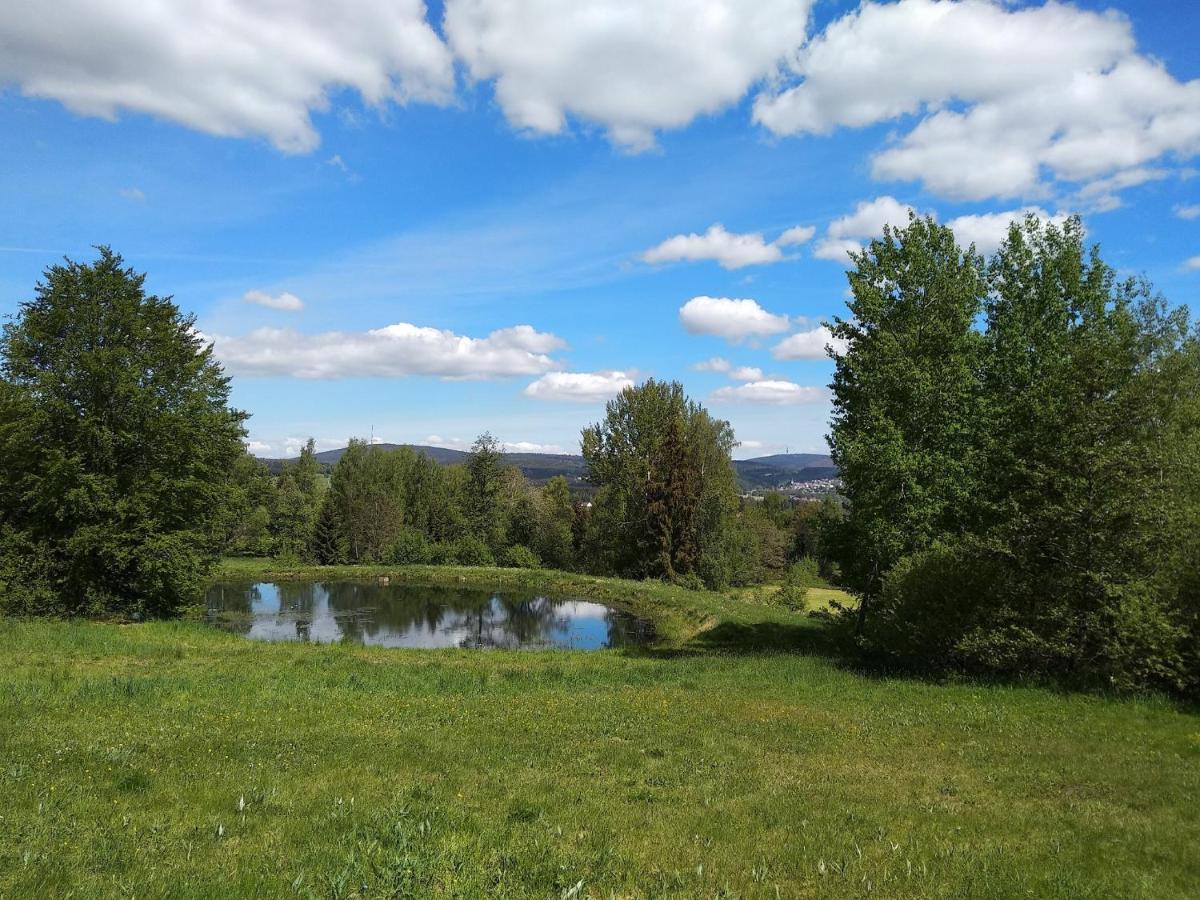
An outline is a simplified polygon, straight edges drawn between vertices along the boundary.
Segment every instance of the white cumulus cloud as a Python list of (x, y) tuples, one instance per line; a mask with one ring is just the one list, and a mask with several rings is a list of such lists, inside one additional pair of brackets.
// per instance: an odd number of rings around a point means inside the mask
[(566, 346), (560, 338), (524, 325), (498, 330), (481, 339), (402, 322), (363, 332), (329, 332), (311, 335), (292, 329), (261, 328), (240, 336), (201, 335), (214, 344), (214, 354), (230, 374), (242, 376), (288, 376), (310, 379), (333, 379), (351, 377), (379, 377), (386, 378), (423, 375), (454, 379), (488, 379), (541, 373), (556, 368), (558, 364), (549, 354)]
[(679, 317), (684, 327), (689, 333), (719, 336), (731, 341), (739, 341), (749, 337), (775, 334), (789, 329), (788, 316), (769, 313), (753, 299), (736, 299), (699, 296), (691, 299), (679, 310)]
[(1200, 254), (1189, 258), (1184, 262), (1183, 267), (1186, 270), (1200, 270)]
[(1200, 217), (1200, 204), (1188, 205), (1181, 204), (1174, 208), (1175, 215), (1180, 218), (1186, 220), (1194, 220)]
[[(904, 228), (909, 220), (909, 213), (915, 210), (890, 196), (881, 196), (873, 200), (859, 202), (854, 212), (834, 220), (828, 227), (825, 235), (814, 247), (814, 256), (845, 263), (847, 253), (861, 250), (864, 242), (881, 236), (885, 225)], [(980, 254), (989, 255), (997, 249), (1005, 237), (1012, 222), (1020, 222), (1030, 213), (1046, 221), (1061, 225), (1066, 219), (1065, 214), (1052, 214), (1039, 206), (1028, 206), (1023, 208), (978, 214), (966, 214), (950, 220), (945, 224), (954, 231), (958, 243), (964, 250), (973, 243)]]
[(291, 293), (285, 291), (275, 295), (259, 290), (250, 290), (243, 295), (243, 300), (249, 303), (280, 311), (301, 311), (304, 306), (302, 299)]
[(561, 445), (524, 441), (502, 441), (501, 445), (504, 452), (513, 453), (556, 454), (562, 454), (566, 451)]
[(767, 242), (761, 232), (731, 233), (718, 223), (711, 226), (703, 233), (676, 234), (642, 253), (641, 259), (650, 264), (684, 261), (714, 260), (727, 270), (736, 270), (747, 266), (778, 262), (786, 258), (781, 248), (806, 243), (816, 233), (813, 226), (797, 226), (787, 229), (773, 242)]
[(1067, 218), (1065, 215), (1052, 215), (1040, 207), (1028, 207), (1021, 209), (974, 215), (963, 215), (950, 220), (946, 224), (955, 234), (956, 241), (961, 248), (965, 249), (974, 243), (977, 253), (988, 256), (995, 252), (1007, 236), (1010, 227), (1013, 222), (1021, 223), (1026, 216), (1032, 214), (1044, 221), (1061, 226)]
[(728, 373), (729, 378), (734, 381), (745, 382), (759, 381), (763, 379), (763, 372), (761, 368), (749, 366), (733, 367)]
[(188, 2), (101, 3), (96, 0), (56, 0), (52, 9), (34, 0), (8, 0), (0, 5), (0, 83), (14, 82), (26, 96), (55, 99), (77, 113), (111, 119), (124, 110), (155, 115), (216, 136), (263, 136), (284, 152), (307, 152), (320, 143), (309, 113), (328, 109), (332, 92), (353, 89), (370, 105), (416, 101), (449, 102), (455, 87), (452, 55), (426, 21), (424, 0), (342, 0), (336, 4), (315, 0), (192, 0)]
[(648, 263), (659, 263), (681, 261), (715, 260), (725, 269), (733, 270), (752, 265), (775, 262), (783, 259), (783, 254), (775, 244), (766, 242), (761, 233), (738, 234), (729, 232), (720, 224), (714, 224), (703, 234), (694, 233), (675, 235), (643, 253), (641, 259)]
[(815, 226), (795, 226), (784, 231), (775, 242), (776, 246), (783, 247), (788, 246), (792, 246), (806, 243), (815, 236), (816, 230)]
[(860, 127), (915, 115), (917, 123), (873, 157), (873, 175), (884, 180), (916, 180), (938, 195), (959, 199), (1036, 195), (1054, 181), (1089, 182), (1169, 156), (1186, 157), (1200, 152), (1200, 81), (1179, 82), (1157, 61), (1139, 53), (1129, 19), (1116, 11), (1094, 12), (1056, 1), (1037, 6), (1015, 6), (990, 0), (902, 0), (887, 4), (868, 2), (834, 22), (797, 52), (790, 63), (792, 80), (757, 97), (753, 117), (776, 134), (828, 134), (838, 127)]
[(841, 217), (830, 223), (824, 236), (815, 246), (813, 252), (816, 257), (846, 263), (848, 253), (860, 250), (862, 246), (861, 242), (881, 235), (885, 225), (906, 226), (912, 208), (889, 196), (882, 196), (873, 200), (859, 202), (854, 212)]
[(838, 355), (845, 353), (846, 345), (845, 341), (834, 337), (831, 331), (823, 325), (810, 330), (798, 332), (786, 338), (772, 348), (772, 354), (776, 359), (787, 360), (817, 360), (827, 358), (826, 348), (831, 346)]
[(658, 130), (682, 127), (700, 115), (713, 113), (737, 103), (752, 85), (774, 71), (780, 59), (802, 43), (806, 36), (810, 0), (590, 0), (584, 4), (556, 0), (447, 0), (444, 29), (448, 42), (476, 80), (493, 80), (496, 100), (512, 125), (542, 134), (560, 134), (571, 116), (604, 127), (614, 143), (634, 151), (652, 147)]
[(606, 401), (634, 383), (631, 374), (623, 371), (602, 371), (593, 373), (570, 372), (550, 372), (528, 385), (523, 392), (526, 396), (547, 400), (592, 403)]
[(731, 380), (743, 382), (760, 380), (764, 377), (761, 368), (750, 366), (735, 366), (728, 360), (722, 357), (713, 357), (692, 366), (697, 371), (708, 371), (726, 374)]
[(820, 402), (827, 399), (827, 392), (824, 388), (804, 386), (788, 381), (780, 380), (761, 380), (740, 385), (720, 388), (710, 395), (710, 401), (716, 403), (744, 403), (778, 405), (790, 405)]

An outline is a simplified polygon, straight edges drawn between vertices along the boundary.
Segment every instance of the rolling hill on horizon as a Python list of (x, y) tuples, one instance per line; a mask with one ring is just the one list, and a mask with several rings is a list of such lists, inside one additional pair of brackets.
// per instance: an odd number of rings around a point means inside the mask
[[(744, 460), (734, 460), (734, 465), (743, 489), (763, 489), (776, 488), (793, 481), (808, 481), (836, 477), (837, 471), (829, 455), (812, 453), (788, 453), (771, 455)], [(584, 486), (584, 460), (580, 454), (504, 453), (505, 463), (518, 467), (531, 482), (542, 483), (562, 474), (574, 488)], [(465, 462), (468, 453), (462, 450), (424, 445), (382, 443), (373, 445), (382, 450), (394, 450), (405, 446), (438, 462), (447, 465)], [(333, 466), (347, 450), (343, 447), (316, 453), (317, 462), (327, 466)], [(279, 472), (284, 465), (295, 460), (259, 457), (275, 473)]]

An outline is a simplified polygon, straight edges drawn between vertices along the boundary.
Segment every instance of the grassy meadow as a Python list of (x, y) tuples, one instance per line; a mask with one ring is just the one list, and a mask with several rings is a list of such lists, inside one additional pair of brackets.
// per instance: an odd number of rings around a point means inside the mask
[[(401, 650), (252, 642), (196, 622), (118, 625), (0, 619), (0, 896), (607, 897), (1189, 897), (1200, 882), (1200, 717), (1163, 699), (1114, 699), (1033, 688), (895, 679), (857, 672), (826, 653), (819, 622), (771, 604), (769, 593), (736, 598), (574, 575), (487, 570), (406, 570), (393, 575), (415, 580), (539, 584), (655, 612), (661, 645), (641, 652)], [(261, 563), (239, 562), (224, 573), (236, 577), (310, 577), (330, 570), (272, 571)]]

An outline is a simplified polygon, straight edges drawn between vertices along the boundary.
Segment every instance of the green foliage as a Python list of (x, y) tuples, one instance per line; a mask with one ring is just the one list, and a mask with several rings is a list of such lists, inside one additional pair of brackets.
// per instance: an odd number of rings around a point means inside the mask
[(551, 568), (566, 570), (574, 567), (573, 527), (575, 512), (566, 478), (562, 476), (554, 476), (540, 491), (540, 516), (534, 545), (540, 558)]
[(952, 231), (928, 218), (912, 217), (907, 228), (885, 228), (885, 235), (853, 258), (857, 268), (849, 273), (851, 318), (834, 320), (833, 335), (848, 344), (847, 352), (836, 358), (830, 450), (852, 505), (836, 539), (844, 581), (863, 596), (864, 610), (879, 589), (885, 574), (905, 555), (928, 546), (937, 536), (954, 531), (971, 518), (976, 492), (976, 429), (979, 422), (978, 369), (983, 340), (973, 326), (982, 309), (986, 288), (982, 259), (957, 247)]
[[(680, 384), (652, 380), (627, 389), (607, 405), (605, 420), (583, 431), (582, 448), (589, 480), (599, 488), (585, 538), (588, 563), (596, 570), (636, 577), (672, 578), (689, 573), (698, 573), (712, 552), (720, 553), (720, 545), (736, 504), (736, 480), (729, 457), (735, 440), (729, 423), (711, 418), (703, 408), (686, 397)], [(709, 572), (706, 582), (712, 585), (726, 578), (724, 566)]]
[(339, 516), (338, 504), (332, 491), (325, 491), (314, 528), (312, 542), (309, 554), (314, 562), (324, 565), (345, 564), (349, 559), (349, 552)]
[(526, 546), (514, 545), (503, 550), (499, 556), (498, 563), (501, 567), (514, 568), (525, 568), (529, 569), (540, 568), (542, 563), (535, 552)]
[[(833, 445), (850, 505), (848, 518), (826, 536), (862, 597), (859, 622), (863, 644), (875, 653), (916, 665), (1047, 676), (1123, 689), (1200, 689), (1194, 654), (1196, 626), (1194, 566), (1200, 510), (1200, 352), (1185, 309), (1170, 310), (1142, 281), (1120, 280), (1095, 249), (1084, 250), (1082, 225), (1073, 219), (1060, 228), (1031, 219), (1014, 228), (986, 270), (987, 292), (979, 306), (977, 263), (957, 253), (947, 232), (921, 219), (873, 244), (851, 276), (857, 320), (836, 330), (851, 346), (838, 364)], [(931, 333), (921, 309), (951, 311)], [(982, 334), (969, 327), (980, 311), (987, 315)], [(936, 334), (940, 350), (923, 349), (928, 335)]]
[(433, 554), (433, 548), (424, 533), (418, 529), (406, 526), (401, 528), (387, 555), (386, 562), (398, 565), (410, 565), (425, 564), (431, 561)]
[(322, 494), (324, 489), (315, 455), (315, 441), (310, 437), (301, 451), (298, 462), (286, 466), (277, 480), (276, 510), (272, 522), (273, 551), (277, 555), (292, 558), (307, 558), (311, 557), (317, 519), (322, 505)]
[(397, 538), (404, 521), (406, 494), (406, 475), (413, 465), (415, 454), (406, 448), (390, 451), (380, 450), (361, 440), (352, 440), (334, 468), (330, 478), (329, 501), (332, 507), (328, 517), (337, 522), (348, 562), (373, 562), (383, 560)]
[(144, 277), (124, 267), (121, 257), (102, 247), (94, 264), (68, 262), (48, 268), (33, 300), (25, 303), (0, 340), (0, 449), (6, 461), (6, 476), (0, 484), (0, 529), (4, 533), (0, 575), (21, 585), (3, 601), (9, 609), (67, 614), (169, 615), (198, 598), (210, 565), (229, 534), (227, 511), (236, 494), (230, 475), (243, 455), (244, 414), (228, 407), (229, 383), (195, 329), (194, 318), (183, 315), (170, 299), (145, 294)]
[(231, 472), (230, 496), (226, 510), (226, 527), (223, 542), (225, 553), (250, 556), (265, 556), (273, 553), (272, 540), (270, 531), (276, 504), (276, 488), (265, 464), (244, 452), (236, 461)]
[(478, 437), (473, 445), (465, 465), (467, 475), (464, 498), (467, 523), (472, 534), (493, 549), (503, 546), (505, 538), (505, 526), (502, 501), (503, 478), (502, 453), (498, 441), (489, 433), (485, 432)]
[(819, 562), (814, 558), (809, 556), (800, 558), (789, 567), (785, 576), (777, 599), (787, 607), (798, 610), (804, 610), (807, 606), (807, 600), (810, 589), (827, 586), (827, 581), (821, 576)]
[(496, 559), (490, 547), (482, 540), (473, 534), (468, 534), (460, 538), (449, 546), (448, 555), (444, 562), (468, 566), (496, 566)]
[(28, 532), (17, 530), (6, 524), (0, 524), (0, 613), (27, 615), (54, 615), (62, 612), (60, 599), (52, 589), (55, 562), (47, 547), (35, 541)]

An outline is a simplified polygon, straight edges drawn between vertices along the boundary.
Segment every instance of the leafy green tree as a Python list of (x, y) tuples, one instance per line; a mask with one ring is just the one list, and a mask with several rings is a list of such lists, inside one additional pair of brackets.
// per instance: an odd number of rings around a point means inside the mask
[(467, 474), (465, 499), (466, 515), (471, 533), (489, 546), (493, 552), (504, 544), (504, 522), (502, 496), (504, 470), (499, 442), (489, 433), (485, 432), (478, 437), (472, 447), (466, 463)]
[(703, 408), (686, 397), (680, 384), (650, 380), (639, 386), (626, 389), (607, 405), (605, 420), (583, 431), (582, 446), (589, 481), (598, 487), (585, 541), (592, 565), (623, 575), (673, 578), (685, 575), (699, 575), (712, 585), (728, 578), (723, 563), (704, 570), (705, 562), (724, 559), (726, 528), (736, 506), (736, 480), (729, 457), (735, 440), (729, 423), (713, 419)]
[(323, 496), (314, 529), (310, 553), (314, 561), (322, 565), (334, 565), (346, 563), (350, 557), (344, 527), (339, 514), (339, 494), (330, 489)]
[(559, 475), (549, 480), (542, 489), (540, 507), (542, 515), (536, 543), (536, 550), (543, 561), (550, 567), (561, 569), (574, 568), (573, 527), (575, 512), (568, 483), (564, 476)]
[(952, 231), (928, 218), (913, 217), (905, 228), (889, 228), (854, 258), (855, 269), (848, 274), (851, 289), (850, 318), (834, 320), (833, 335), (846, 343), (846, 353), (835, 357), (833, 416), (829, 445), (851, 505), (830, 546), (838, 547), (843, 580), (860, 595), (860, 627), (889, 570), (901, 557), (930, 545), (940, 535), (957, 530), (972, 519), (975, 504), (980, 393), (977, 376), (983, 339), (973, 326), (983, 307), (986, 288), (982, 259), (958, 247)]
[(1065, 672), (1082, 670), (1111, 682), (1172, 680), (1166, 669), (1180, 665), (1171, 649), (1179, 625), (1168, 598), (1151, 584), (1179, 541), (1179, 533), (1162, 525), (1175, 519), (1190, 491), (1178, 464), (1198, 452), (1167, 440), (1186, 410), (1186, 398), (1196, 386), (1194, 362), (1189, 366), (1187, 309), (1169, 310), (1142, 280), (1120, 279), (1095, 248), (1085, 249), (1082, 224), (1075, 218), (1058, 227), (1032, 218), (1013, 228), (991, 264), (983, 382), (989, 418), (982, 481), (988, 505), (980, 550), (1003, 564), (1006, 575), (988, 591), (987, 617), (962, 639), (976, 661), (990, 667)]
[(226, 533), (223, 543), (227, 553), (238, 555), (263, 556), (272, 554), (272, 540), (270, 531), (277, 502), (277, 490), (265, 463), (244, 452), (234, 464), (231, 476), (230, 499), (226, 507)]
[(329, 492), (332, 509), (325, 515), (338, 523), (342, 545), (349, 562), (380, 562), (395, 542), (405, 521), (405, 475), (412, 454), (382, 450), (357, 439), (352, 439), (331, 473)]
[(229, 384), (194, 324), (170, 299), (145, 293), (145, 276), (125, 267), (120, 256), (103, 247), (90, 265), (70, 261), (47, 268), (33, 300), (22, 304), (17, 319), (5, 326), (0, 342), (0, 448), (7, 474), (0, 484), (0, 571), (23, 573), (0, 588), (7, 608), (73, 614), (170, 615), (199, 596), (208, 571), (228, 532), (224, 512), (233, 491), (231, 473), (243, 453), (245, 414), (228, 407)]
[[(915, 665), (1055, 677), (1125, 689), (1200, 690), (1196, 648), (1200, 505), (1200, 350), (1186, 308), (1171, 309), (1140, 280), (1120, 279), (1095, 248), (1086, 249), (1078, 219), (1059, 227), (1030, 218), (1013, 228), (988, 267), (984, 330), (969, 329), (976, 312), (965, 291), (950, 291), (953, 329), (942, 330), (943, 362), (913, 355), (922, 335), (888, 326), (913, 305), (901, 287), (916, 272), (930, 285), (957, 285), (965, 267), (956, 253), (924, 254), (880, 273), (873, 265), (881, 250), (873, 244), (852, 281), (897, 286), (880, 296), (858, 286), (855, 293), (881, 300), (879, 308), (857, 308), (855, 323), (838, 328), (851, 347), (838, 366), (834, 448), (850, 503), (848, 519), (829, 536), (857, 588), (874, 606), (861, 638), (875, 652)], [(913, 297), (929, 301), (935, 291), (917, 289)], [(914, 222), (900, 243), (912, 245)], [(876, 568), (864, 579), (862, 558)]]
[(280, 556), (298, 558), (311, 557), (316, 526), (321, 507), (321, 496), (324, 489), (316, 456), (314, 439), (309, 438), (295, 463), (285, 466), (277, 481), (276, 511), (272, 520), (273, 552)]

